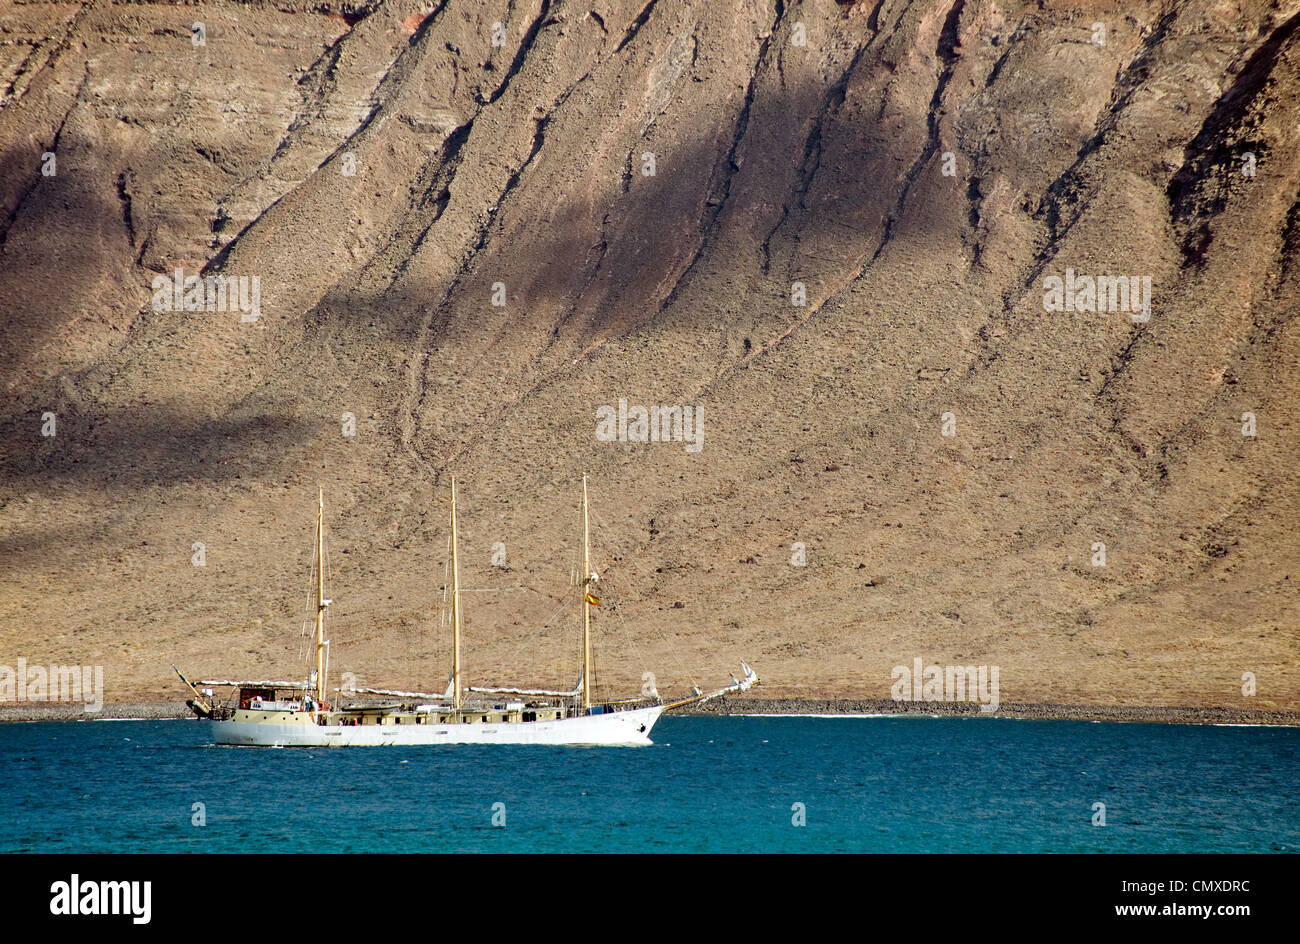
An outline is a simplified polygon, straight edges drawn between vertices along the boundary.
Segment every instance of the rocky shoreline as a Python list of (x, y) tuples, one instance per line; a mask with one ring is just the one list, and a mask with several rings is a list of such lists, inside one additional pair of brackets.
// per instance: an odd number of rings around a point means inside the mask
[(99, 712), (87, 712), (79, 704), (57, 703), (16, 703), (0, 704), (0, 722), (100, 720), (171, 720), (195, 717), (182, 701), (169, 701), (105, 703)]
[[(1002, 703), (994, 717), (1040, 720), (1073, 720), (1191, 724), (1263, 724), (1300, 726), (1300, 712), (1218, 707), (1115, 706)], [(685, 713), (697, 715), (898, 715), (979, 717), (983, 714), (976, 703), (900, 702), (887, 699), (831, 699), (825, 700), (722, 697)], [(182, 701), (106, 703), (98, 713), (88, 713), (76, 704), (0, 704), (0, 722), (133, 719), (150, 720), (173, 720), (193, 717)]]
[[(1211, 707), (1028, 704), (1000, 703), (994, 717), (1040, 720), (1073, 720), (1191, 724), (1255, 724), (1300, 725), (1300, 712)], [(984, 715), (977, 703), (914, 702), (885, 699), (840, 699), (824, 700), (745, 698), (723, 697), (692, 710), (692, 714), (728, 715), (769, 714), (852, 715), (856, 714), (946, 716), (978, 717)]]

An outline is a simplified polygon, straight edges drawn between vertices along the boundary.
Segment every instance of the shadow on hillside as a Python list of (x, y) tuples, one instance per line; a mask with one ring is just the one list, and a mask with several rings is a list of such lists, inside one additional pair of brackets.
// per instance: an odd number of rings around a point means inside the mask
[[(566, 138), (598, 116), (582, 114), (576, 95), (537, 125), (534, 156), (517, 174), (480, 236), (477, 247), (451, 285), (421, 285), (399, 276), (422, 246), (394, 265), (394, 280), (384, 292), (362, 292), (355, 281), (336, 284), (318, 306), (301, 314), (304, 336), (341, 351), (379, 341), (429, 361), (418, 368), (419, 411), (449, 416), (449, 435), (495, 429), (497, 418), (539, 387), (558, 382), (600, 342), (633, 337), (653, 326), (674, 337), (709, 336), (724, 349), (705, 352), (713, 368), (741, 363), (750, 351), (804, 315), (790, 304), (791, 281), (806, 280), (810, 307), (828, 293), (828, 283), (869, 264), (903, 211), (912, 230), (931, 227), (903, 197), (934, 164), (934, 132), (926, 101), (913, 113), (878, 122), (879, 101), (855, 98), (848, 72), (828, 84), (812, 81), (771, 94), (755, 83), (736, 120), (720, 128), (715, 114), (686, 114), (693, 136), (661, 143), (643, 131), (605, 142), (618, 161), (584, 173), (604, 173), (620, 165), (625, 177), (611, 198), (577, 186), (551, 192), (574, 159)], [(53, 381), (0, 421), (0, 485), (27, 489), (54, 481), (130, 489), (157, 482), (218, 481), (265, 474), (279, 463), (299, 462), (314, 431), (297, 419), (277, 414), (200, 419), (175, 404), (105, 412), (85, 403), (59, 417), (59, 436), (40, 438), (42, 398), (57, 411), (66, 398)], [(376, 373), (374, 358), (339, 357), (331, 362), (330, 388), (385, 383), (396, 394), (404, 378)], [(114, 180), (64, 182), (81, 189), (87, 214), (121, 215)], [(183, 383), (186, 366), (151, 351), (150, 374)], [(68, 327), (55, 314), (29, 344), (53, 344)], [(285, 245), (304, 267), (321, 265), (312, 245)], [(506, 309), (491, 306), (492, 284), (512, 284)], [(285, 376), (313, 365), (305, 349), (280, 368)], [(954, 205), (929, 212), (965, 214), (964, 182), (957, 182)], [(658, 151), (655, 176), (639, 175), (640, 153)], [(181, 312), (152, 315), (160, 333), (187, 317)], [(493, 153), (442, 157), (442, 161), (491, 162)], [(883, 67), (869, 54), (851, 60), (859, 70)], [(20, 214), (41, 214), (43, 202), (27, 199)], [(130, 341), (113, 359), (140, 357)], [(762, 68), (769, 74), (780, 49), (772, 47)], [(452, 136), (450, 148), (470, 148), (474, 141)], [(442, 193), (430, 192), (425, 205), (445, 205)], [(600, 221), (596, 243), (589, 238), (591, 220)], [(680, 87), (702, 80), (687, 71)], [(873, 38), (863, 17), (863, 43)]]
[[(22, 381), (27, 366), (36, 359), (51, 364), (59, 362), (62, 348), (76, 348), (81, 340), (78, 324), (107, 337), (108, 325), (120, 322), (125, 305), (131, 306), (147, 285), (120, 285), (137, 251), (124, 175), (114, 175), (105, 167), (95, 142), (76, 140), (69, 131), (62, 136), (52, 166), (41, 159), (51, 142), (5, 142), (0, 156), (0, 286), (0, 394), (15, 398), (23, 396)], [(57, 171), (49, 177), (41, 172), (47, 165)]]
[[(405, 276), (407, 264), (431, 243), (440, 253), (463, 237), (446, 218), (433, 219), (412, 254), (389, 265), (394, 281), (378, 291), (341, 281), (306, 318), (319, 332), (363, 343), (368, 328), (417, 357), (417, 437), (432, 440), (423, 455), (443, 454), (456, 438), (490, 435), (504, 415), (541, 389), (580, 379), (582, 361), (610, 341), (626, 352), (642, 344), (649, 373), (679, 378), (686, 394), (697, 385), (686, 356), (708, 363), (710, 375), (737, 365), (794, 325), (875, 259), (889, 239), (969, 224), (968, 181), (938, 175), (940, 142), (928, 99), (883, 121), (879, 97), (857, 95), (857, 88), (886, 68), (868, 52), (832, 82), (741, 88), (739, 114), (681, 113), (681, 102), (669, 106), (693, 131), (679, 140), (621, 130), (604, 137), (598, 120), (575, 95), (537, 124), (533, 156), (514, 176), (500, 205), (490, 210), (472, 253), (449, 284), (424, 284)], [(443, 158), (477, 174), (493, 155), (473, 152), (482, 142), (472, 134), (451, 141)], [(573, 181), (575, 127), (588, 129), (604, 159)], [(951, 200), (908, 200), (918, 183), (951, 189)], [(449, 214), (454, 191), (432, 187), (423, 202)], [(936, 61), (942, 69), (955, 32), (955, 19), (941, 37)], [(763, 59), (762, 77), (771, 80), (780, 50), (773, 46)], [(640, 174), (641, 154), (654, 152), (658, 169), (652, 177)], [(807, 305), (791, 305), (794, 282), (804, 283)], [(492, 304), (496, 284), (505, 285), (506, 306)], [(446, 430), (445, 436), (422, 426), (427, 416)]]
[(43, 412), (28, 412), (0, 420), (0, 482), (9, 488), (42, 490), (67, 484), (131, 490), (152, 483), (212, 482), (263, 476), (276, 470), (278, 457), (309, 441), (316, 430), (300, 419), (282, 414), (240, 414), (212, 419), (199, 417), (179, 406), (157, 404), (126, 409), (53, 409), (53, 437), (41, 434), (50, 425)]

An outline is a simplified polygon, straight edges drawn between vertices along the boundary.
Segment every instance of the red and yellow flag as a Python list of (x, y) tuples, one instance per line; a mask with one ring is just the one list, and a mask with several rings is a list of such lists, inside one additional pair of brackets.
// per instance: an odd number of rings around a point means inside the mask
[(601, 601), (598, 597), (594, 596), (590, 591), (585, 594), (585, 599), (587, 603), (593, 606), (599, 606)]

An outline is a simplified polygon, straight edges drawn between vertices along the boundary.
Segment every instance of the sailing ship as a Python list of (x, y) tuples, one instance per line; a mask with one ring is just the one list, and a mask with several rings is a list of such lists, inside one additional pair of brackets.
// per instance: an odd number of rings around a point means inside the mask
[[(327, 696), (329, 642), (325, 637), (325, 613), (332, 601), (325, 597), (325, 532), (323, 488), (317, 493), (314, 667), (303, 681), (255, 681), (203, 680), (192, 684), (176, 666), (172, 667), (194, 697), (185, 702), (198, 717), (210, 722), (217, 745), (306, 747), (467, 744), (650, 745), (650, 732), (663, 712), (696, 705), (729, 693), (746, 691), (759, 681), (751, 667), (741, 662), (743, 677), (707, 694), (693, 687), (691, 696), (666, 704), (652, 688), (652, 695), (601, 703), (593, 698), (591, 611), (600, 602), (594, 591), (599, 578), (591, 563), (587, 478), (583, 476), (583, 569), (581, 573), (582, 673), (573, 691), (515, 688), (478, 688), (464, 685), (461, 652), (463, 617), (460, 586), (455, 477), (451, 478), (450, 538), (452, 665), (448, 687), (441, 695), (370, 688), (355, 690), (355, 694), (401, 699), (397, 702), (350, 704), (332, 702)], [(234, 698), (216, 699), (214, 689), (233, 690)]]

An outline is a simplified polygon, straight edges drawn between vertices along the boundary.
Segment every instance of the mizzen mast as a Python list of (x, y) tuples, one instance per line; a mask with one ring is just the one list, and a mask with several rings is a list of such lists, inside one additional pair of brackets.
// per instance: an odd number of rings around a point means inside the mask
[(462, 689), (460, 647), (460, 640), (462, 621), (461, 607), (459, 600), (459, 582), (455, 480), (454, 474), (451, 478), (451, 538), (453, 594), (452, 598), (453, 650), (453, 707), (459, 711), (462, 706)]

